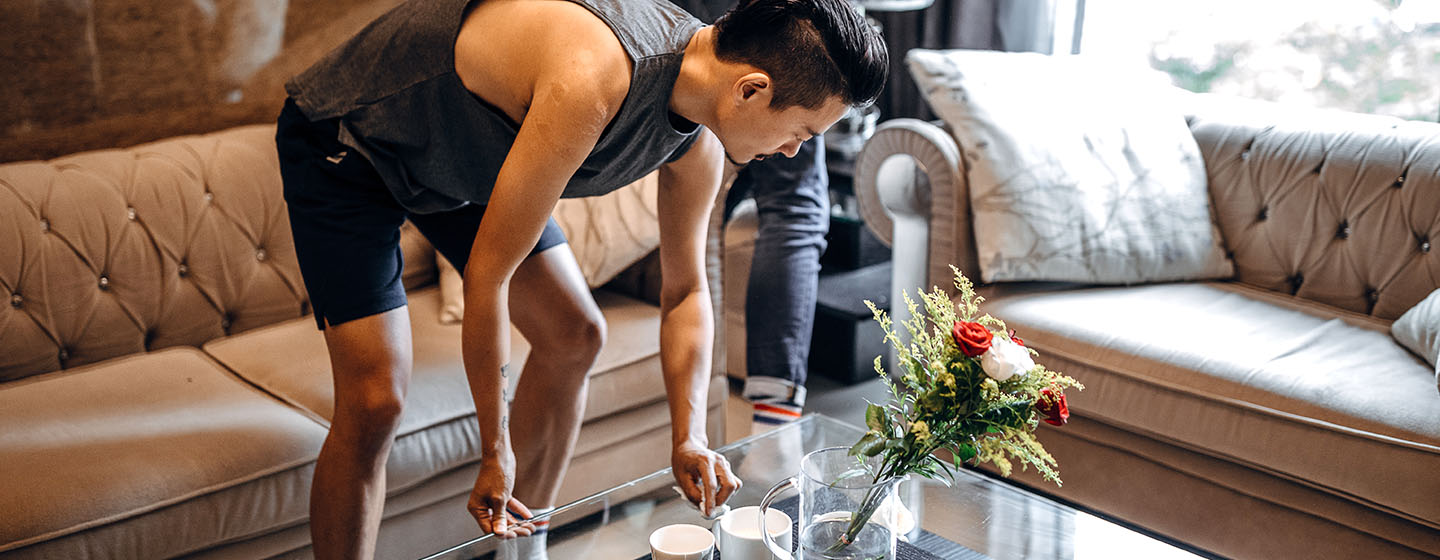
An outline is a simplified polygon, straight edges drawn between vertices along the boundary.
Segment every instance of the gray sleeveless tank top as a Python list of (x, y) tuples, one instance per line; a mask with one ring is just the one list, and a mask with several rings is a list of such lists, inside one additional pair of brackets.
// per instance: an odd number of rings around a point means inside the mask
[[(310, 120), (339, 119), (338, 140), (367, 158), (403, 207), (418, 213), (436, 212), (488, 201), (499, 171), (515, 139), (518, 127), (507, 115), (470, 93), (454, 70), (454, 47), (464, 13), (472, 0), (412, 0), (394, 8), (286, 84), (286, 91)], [(698, 136), (698, 127), (679, 131), (672, 125), (668, 104), (686, 44), (703, 23), (664, 0), (570, 0), (591, 10), (613, 30), (634, 64), (629, 90), (622, 106), (562, 193), (564, 198), (602, 195), (632, 182), (683, 154)]]

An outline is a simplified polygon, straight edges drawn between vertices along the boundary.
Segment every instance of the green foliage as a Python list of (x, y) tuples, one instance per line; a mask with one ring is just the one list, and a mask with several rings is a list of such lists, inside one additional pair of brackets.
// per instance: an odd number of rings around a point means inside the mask
[(1150, 62), (1152, 67), (1170, 75), (1177, 86), (1198, 93), (1210, 92), (1216, 82), (1226, 77), (1236, 68), (1236, 59), (1248, 53), (1251, 49), (1251, 44), (1243, 42), (1230, 42), (1216, 45), (1214, 54), (1210, 60), (1203, 62), (1185, 58), (1173, 57), (1160, 58), (1154, 51), (1150, 55)]
[[(1175, 85), (1194, 92), (1211, 92), (1368, 113), (1384, 114), (1412, 120), (1437, 121), (1435, 92), (1440, 80), (1436, 78), (1440, 63), (1440, 24), (1420, 22), (1409, 28), (1398, 24), (1394, 14), (1402, 0), (1374, 0), (1391, 16), (1358, 19), (1341, 25), (1321, 18), (1301, 24), (1280, 34), (1234, 41), (1213, 40), (1221, 35), (1201, 27), (1181, 27), (1150, 47), (1149, 66), (1168, 74)], [(1208, 54), (1198, 54), (1183, 45), (1202, 41), (1214, 46)], [(1166, 48), (1167, 43), (1181, 48)]]
[[(1006, 476), (1012, 471), (1012, 461), (1019, 461), (1023, 468), (1034, 467), (1045, 479), (1060, 484), (1056, 461), (1033, 435), (1041, 416), (1034, 406), (1045, 388), (1058, 395), (1068, 388), (1084, 389), (1076, 380), (1038, 364), (1025, 373), (997, 382), (985, 373), (979, 358), (967, 357), (957, 346), (950, 331), (957, 321), (976, 322), (990, 330), (994, 338), (1010, 340), (1004, 322), (980, 311), (984, 298), (976, 294), (972, 282), (952, 266), (958, 295), (953, 301), (940, 289), (920, 294), (918, 303), (907, 292), (902, 298), (912, 318), (901, 325), (910, 340), (903, 343), (890, 316), (869, 302), (865, 302), (885, 334), (885, 339), (896, 351), (898, 380), (891, 380), (878, 355), (873, 366), (889, 389), (890, 397), (885, 403), (870, 403), (866, 410), (866, 433), (851, 449), (852, 455), (882, 458), (878, 471), (870, 474), (877, 480), (912, 474), (938, 479), (950, 479), (963, 462), (992, 463)], [(949, 451), (954, 459), (947, 464), (934, 454), (941, 450)]]

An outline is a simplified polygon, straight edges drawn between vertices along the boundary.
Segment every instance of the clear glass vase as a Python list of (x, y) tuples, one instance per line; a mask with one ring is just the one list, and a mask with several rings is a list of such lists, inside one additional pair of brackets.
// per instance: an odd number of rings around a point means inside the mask
[[(896, 553), (897, 536), (893, 528), (898, 526), (893, 517), (898, 508), (890, 506), (900, 479), (894, 478), (875, 480), (879, 465), (878, 457), (862, 461), (850, 455), (847, 447), (832, 447), (808, 453), (801, 462), (800, 472), (794, 477), (783, 480), (771, 488), (761, 503), (761, 520), (779, 494), (793, 489), (799, 492), (797, 549), (794, 554), (777, 546), (768, 537), (765, 544), (775, 556), (783, 560), (894, 560)], [(762, 535), (768, 535), (762, 522)]]

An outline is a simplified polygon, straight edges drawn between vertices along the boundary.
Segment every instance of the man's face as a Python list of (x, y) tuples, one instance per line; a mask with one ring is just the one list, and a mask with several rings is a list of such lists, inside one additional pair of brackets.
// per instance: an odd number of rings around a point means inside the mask
[(768, 157), (793, 157), (803, 142), (823, 132), (843, 117), (849, 107), (836, 96), (815, 109), (806, 109), (797, 105), (777, 111), (766, 104), (757, 103), (740, 105), (734, 112), (722, 118), (721, 125), (713, 131), (724, 146), (727, 160), (738, 166)]

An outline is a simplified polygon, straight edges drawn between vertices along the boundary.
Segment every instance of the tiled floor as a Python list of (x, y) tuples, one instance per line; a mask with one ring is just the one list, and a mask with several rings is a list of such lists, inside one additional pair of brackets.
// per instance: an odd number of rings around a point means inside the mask
[[(807, 400), (803, 413), (820, 413), (856, 425), (863, 425), (866, 400), (879, 402), (889, 396), (880, 378), (853, 385), (844, 385), (821, 376), (812, 376), (807, 382)], [(741, 395), (741, 384), (732, 379), (730, 397), (727, 403), (726, 418), (726, 443), (750, 435), (751, 423), (751, 407)]]

